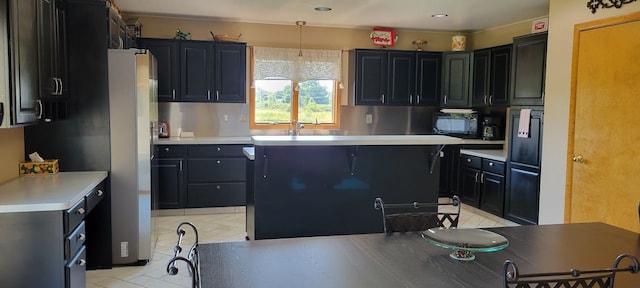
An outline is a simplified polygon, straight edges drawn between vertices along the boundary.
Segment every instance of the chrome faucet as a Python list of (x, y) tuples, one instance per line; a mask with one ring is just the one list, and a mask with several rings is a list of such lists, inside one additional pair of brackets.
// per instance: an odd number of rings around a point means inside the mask
[(304, 124), (300, 122), (296, 122), (295, 127), (294, 129), (290, 129), (289, 132), (290, 135), (296, 136), (300, 135), (301, 129), (305, 128), (304, 127)]

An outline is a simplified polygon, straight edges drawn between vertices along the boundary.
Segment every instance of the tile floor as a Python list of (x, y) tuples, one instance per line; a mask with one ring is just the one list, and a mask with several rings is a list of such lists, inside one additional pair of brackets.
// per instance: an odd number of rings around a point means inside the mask
[[(236, 209), (229, 213), (215, 213), (173, 216), (160, 216), (155, 218), (159, 232), (157, 244), (151, 259), (145, 266), (119, 267), (111, 269), (87, 271), (87, 288), (94, 288), (100, 287), (135, 288), (145, 287), (160, 288), (190, 287), (190, 280), (186, 267), (182, 264), (178, 266), (180, 271), (178, 275), (171, 276), (166, 273), (166, 263), (173, 255), (173, 249), (177, 240), (176, 228), (182, 221), (189, 221), (197, 227), (199, 234), (199, 243), (206, 243), (236, 241), (245, 241), (245, 214), (243, 209)], [(517, 224), (469, 206), (463, 204), (458, 227), (469, 228), (473, 227), (484, 228), (508, 226), (517, 226)], [(189, 229), (185, 228), (186, 234), (183, 241), (183, 247), (191, 244), (193, 235)]]

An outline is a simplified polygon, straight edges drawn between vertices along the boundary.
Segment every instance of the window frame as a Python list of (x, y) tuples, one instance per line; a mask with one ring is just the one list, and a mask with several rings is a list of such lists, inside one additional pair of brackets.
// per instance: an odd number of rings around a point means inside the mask
[[(292, 126), (298, 122), (299, 98), (298, 92), (295, 88), (299, 83), (290, 79), (292, 84), (291, 109), (291, 122), (281, 122), (276, 124), (266, 123), (255, 123), (255, 99), (256, 89), (255, 84), (252, 84), (250, 88), (249, 99), (249, 129), (274, 130), (289, 130)], [(302, 122), (305, 126), (305, 130), (335, 130), (340, 129), (340, 119), (341, 91), (339, 81), (333, 80), (333, 114), (334, 123), (321, 123), (317, 124), (310, 122)], [(250, 48), (250, 83), (255, 83), (254, 74), (254, 58), (253, 47)]]

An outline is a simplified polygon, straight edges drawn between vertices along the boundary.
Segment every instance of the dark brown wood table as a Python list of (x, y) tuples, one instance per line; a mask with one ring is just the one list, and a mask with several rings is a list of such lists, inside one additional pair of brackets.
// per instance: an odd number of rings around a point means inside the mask
[[(369, 234), (294, 238), (206, 244), (199, 245), (202, 287), (271, 287), (275, 288), (294, 287), (448, 287), (500, 288), (503, 284), (503, 263), (508, 259), (515, 261), (523, 274), (547, 271), (567, 271), (572, 268), (584, 269), (610, 268), (616, 256), (625, 252), (640, 258), (640, 234), (601, 223), (583, 223), (579, 224), (568, 224), (510, 227), (486, 229), (502, 235), (510, 241), (509, 246), (500, 252), (476, 253), (475, 261), (458, 261), (449, 257), (450, 250), (429, 244), (417, 233), (391, 235)], [(640, 288), (640, 274), (621, 273), (616, 276), (616, 288)]]

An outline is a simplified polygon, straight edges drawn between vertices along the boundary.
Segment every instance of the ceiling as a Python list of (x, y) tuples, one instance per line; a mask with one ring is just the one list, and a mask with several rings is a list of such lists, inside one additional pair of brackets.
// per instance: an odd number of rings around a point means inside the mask
[[(209, 18), (218, 20), (258, 23), (294, 25), (297, 20), (305, 20), (308, 26), (356, 28), (368, 28), (379, 26), (401, 29), (433, 30), (438, 31), (474, 31), (497, 27), (521, 21), (530, 20), (548, 15), (549, 0), (367, 0), (180, 0), (114, 0), (119, 9), (126, 13), (131, 13), (186, 17)], [(331, 7), (332, 11), (324, 12), (314, 11), (314, 7)], [(435, 18), (430, 15), (438, 13), (446, 13), (449, 17)]]

